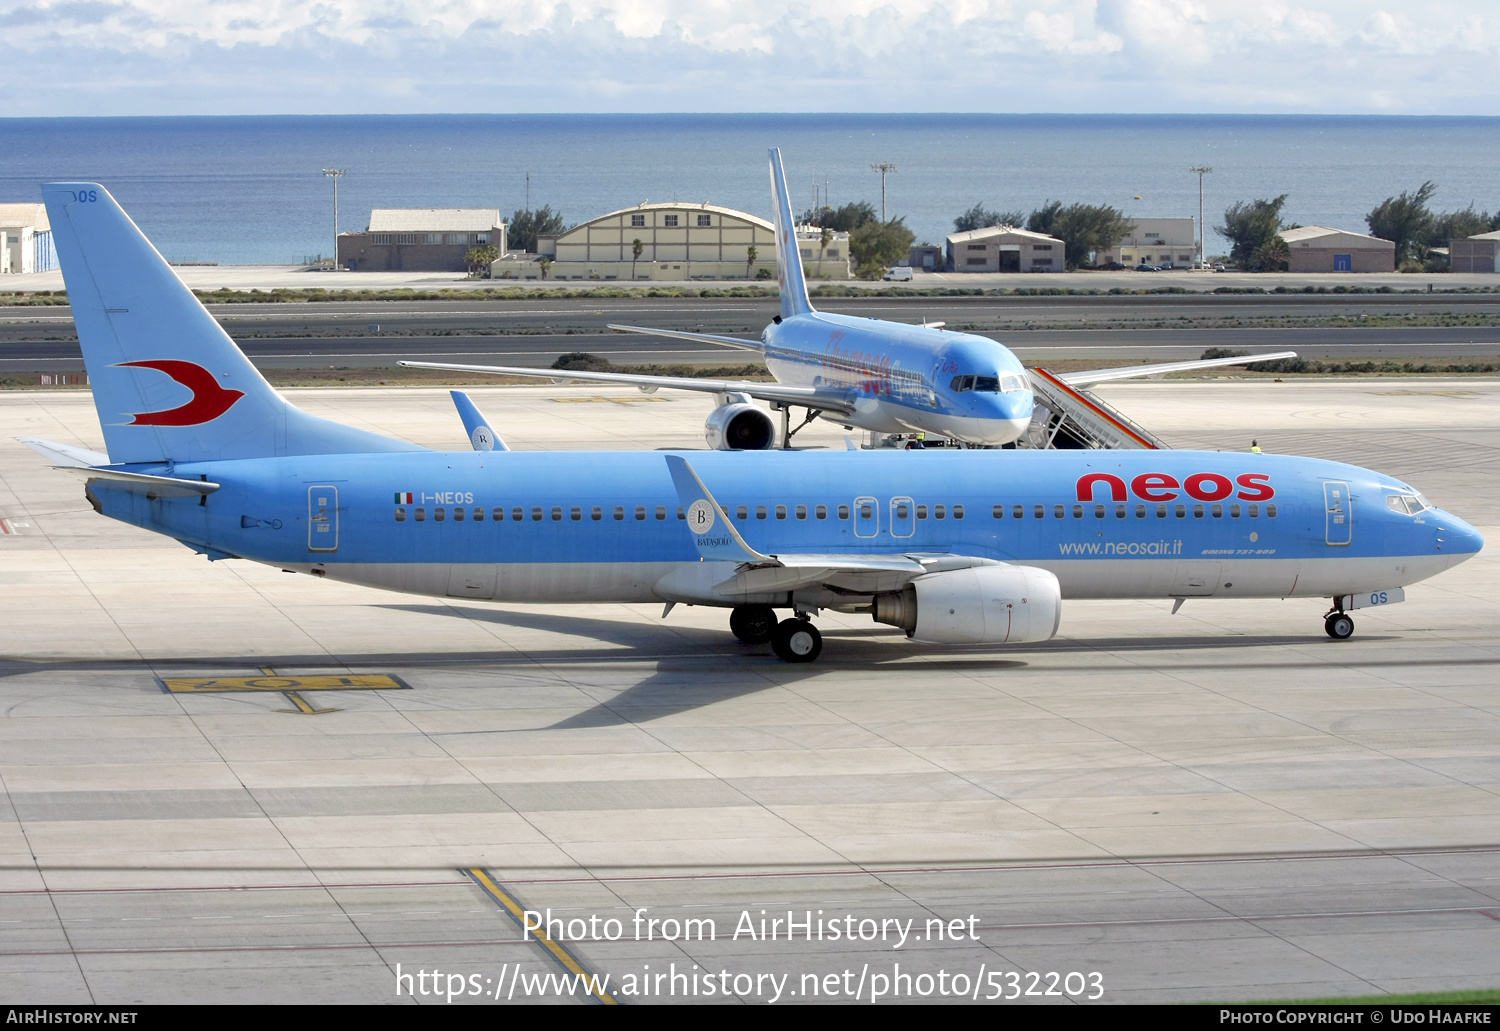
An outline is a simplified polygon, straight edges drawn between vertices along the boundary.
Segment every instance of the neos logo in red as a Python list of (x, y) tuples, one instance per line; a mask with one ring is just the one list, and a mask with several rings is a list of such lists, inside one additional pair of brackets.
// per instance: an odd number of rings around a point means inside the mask
[(130, 425), (181, 426), (199, 425), (217, 419), (245, 395), (241, 391), (221, 388), (211, 373), (199, 365), (179, 360), (153, 360), (119, 363), (123, 366), (150, 368), (163, 373), (193, 392), (193, 397), (185, 404), (169, 410), (133, 414)]
[[(1131, 478), (1128, 491), (1144, 501), (1165, 502), (1179, 498), (1179, 489), (1195, 500), (1209, 502), (1222, 501), (1233, 495), (1240, 500), (1258, 502), (1271, 500), (1276, 495), (1268, 474), (1252, 473), (1240, 474), (1232, 480), (1225, 474), (1207, 472), (1190, 475), (1181, 483), (1173, 475), (1162, 473), (1144, 473)], [(1077, 497), (1079, 501), (1092, 501), (1095, 485), (1102, 484), (1108, 485), (1111, 501), (1122, 502), (1127, 500), (1127, 485), (1120, 476), (1104, 473), (1092, 473), (1077, 479)]]

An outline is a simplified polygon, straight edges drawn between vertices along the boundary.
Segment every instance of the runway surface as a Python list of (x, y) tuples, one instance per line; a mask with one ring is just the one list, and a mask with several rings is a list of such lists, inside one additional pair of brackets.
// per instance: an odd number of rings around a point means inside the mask
[[(1495, 986), (1500, 974), (1500, 568), (1496, 558), (1500, 383), (1430, 378), (1296, 382), (1139, 383), (1105, 387), (1106, 399), (1174, 445), (1311, 454), (1357, 462), (1403, 477), (1486, 532), (1491, 548), (1385, 609), (1358, 613), (1352, 641), (1327, 640), (1318, 602), (1191, 601), (1174, 617), (1167, 602), (1066, 602), (1059, 639), (1023, 649), (921, 648), (863, 617), (824, 615), (824, 658), (799, 668), (732, 641), (719, 611), (645, 606), (516, 607), (393, 595), (232, 561), (211, 564), (176, 544), (93, 515), (76, 484), (11, 439), (24, 434), (101, 447), (97, 418), (84, 392), (0, 392), (0, 788), (0, 997), (17, 1002), (316, 1001), (444, 1003), (444, 995), (397, 993), (397, 973), (462, 973), (457, 1001), (587, 1001), (533, 979), (578, 967), (622, 986), (666, 974), (661, 1001), (706, 1001), (709, 980), (743, 1002), (869, 1000), (879, 988), (927, 1000), (1019, 995), (1014, 1003), (1088, 1003), (1097, 979), (1104, 1001), (1240, 1000)], [(471, 390), (514, 449), (699, 446), (707, 401), (573, 388)], [(438, 447), (462, 447), (462, 429), (443, 390), (291, 391), (306, 409)], [(620, 921), (619, 939), (563, 942), (557, 951), (521, 936), (507, 903), (572, 920)], [(855, 941), (733, 935), (788, 913), (853, 929)], [(276, 684), (385, 673), (395, 688), (284, 693)], [(164, 692), (163, 680), (288, 677), (237, 693)], [(839, 431), (814, 423), (806, 443), (843, 447)]]
[[(1299, 297), (893, 298), (818, 300), (820, 310), (906, 322), (945, 321), (950, 328), (993, 335), (1034, 365), (1058, 360), (1189, 359), (1212, 347), (1263, 350), (1295, 349), (1305, 357), (1342, 360), (1475, 360), (1500, 356), (1500, 299), (1494, 295), (1372, 296), (1314, 296)], [(323, 304), (237, 304), (212, 306), (215, 315), (251, 358), (262, 368), (391, 367), (402, 358), (547, 367), (562, 353), (588, 350), (620, 363), (740, 364), (758, 361), (754, 353), (726, 347), (612, 332), (605, 326), (618, 323), (732, 335), (754, 340), (777, 312), (775, 299), (643, 298), (506, 302), (334, 302)], [(81, 359), (68, 308), (0, 308), (0, 374), (81, 369)]]

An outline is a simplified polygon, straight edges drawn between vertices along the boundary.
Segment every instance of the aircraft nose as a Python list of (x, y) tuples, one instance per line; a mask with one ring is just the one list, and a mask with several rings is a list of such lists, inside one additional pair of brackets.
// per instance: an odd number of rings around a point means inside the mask
[(1472, 555), (1477, 553), (1482, 549), (1484, 542), (1482, 535), (1471, 524), (1443, 510), (1439, 510), (1436, 522), (1438, 527), (1437, 534), (1440, 550), (1450, 554)]

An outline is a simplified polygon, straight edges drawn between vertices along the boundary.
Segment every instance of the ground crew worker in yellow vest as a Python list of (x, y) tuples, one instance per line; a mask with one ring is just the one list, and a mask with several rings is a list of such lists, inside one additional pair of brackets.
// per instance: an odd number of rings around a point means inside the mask
[(1262, 449), (1258, 446), (1258, 442), (1253, 439), (1250, 451), (1251, 453), (1258, 454), (1262, 453)]

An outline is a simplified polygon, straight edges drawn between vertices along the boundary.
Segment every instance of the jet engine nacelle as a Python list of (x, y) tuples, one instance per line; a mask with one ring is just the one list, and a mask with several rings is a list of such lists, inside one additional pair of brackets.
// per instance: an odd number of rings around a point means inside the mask
[(705, 424), (705, 434), (708, 445), (715, 450), (770, 450), (776, 445), (776, 424), (769, 412), (753, 403), (737, 402), (719, 405), (711, 412)]
[(912, 640), (928, 643), (1025, 643), (1045, 641), (1055, 636), (1061, 616), (1061, 592), (1057, 578), (1050, 572), (1035, 566), (992, 565), (933, 573), (916, 578), (903, 591), (874, 597), (874, 620), (902, 628)]

